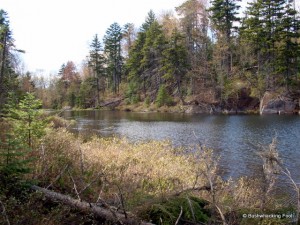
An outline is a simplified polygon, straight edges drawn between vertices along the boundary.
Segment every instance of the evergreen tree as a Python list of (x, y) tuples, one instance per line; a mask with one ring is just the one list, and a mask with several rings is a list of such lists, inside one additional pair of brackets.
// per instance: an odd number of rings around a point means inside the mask
[(229, 76), (232, 70), (232, 59), (233, 55), (232, 48), (232, 35), (236, 27), (234, 26), (234, 22), (238, 22), (239, 18), (237, 17), (239, 6), (236, 4), (237, 0), (212, 0), (211, 3), (212, 7), (208, 10), (211, 12), (211, 19), (214, 26), (217, 31), (218, 35), (218, 41), (223, 41), (220, 39), (225, 39), (226, 50), (225, 57), (225, 62), (227, 73), (227, 77)]
[(163, 52), (163, 65), (162, 70), (164, 73), (163, 78), (167, 81), (175, 82), (179, 96), (182, 100), (182, 94), (181, 85), (182, 81), (186, 74), (189, 67), (188, 64), (188, 55), (186, 47), (184, 41), (184, 36), (181, 35), (177, 29), (175, 29), (172, 34), (171, 38), (167, 46), (167, 47)]
[(12, 125), (12, 132), (27, 148), (31, 149), (37, 146), (39, 139), (43, 136), (44, 132), (45, 125), (45, 121), (41, 119), (42, 112), (41, 110), (42, 104), (40, 100), (35, 99), (34, 95), (28, 92), (20, 101), (17, 106), (11, 103), (7, 105), (8, 116), (10, 121)]
[(147, 91), (151, 92), (153, 91), (157, 92), (162, 80), (161, 81), (162, 75), (161, 70), (163, 57), (162, 53), (166, 46), (167, 42), (162, 29), (161, 25), (156, 21), (151, 24), (151, 25), (147, 31), (145, 39), (145, 43), (142, 50), (143, 57), (141, 61), (141, 65), (143, 69), (142, 75), (144, 94)]
[(20, 140), (10, 133), (6, 133), (4, 141), (0, 141), (0, 192), (7, 194), (5, 195), (10, 195), (12, 191), (16, 191), (20, 188), (19, 185), (23, 180), (25, 175), (30, 172), (30, 168), (29, 164), (31, 160), (26, 158), (29, 152), (28, 148), (24, 147)]
[(135, 83), (136, 83), (139, 89), (143, 88), (142, 87), (143, 80), (141, 75), (143, 71), (142, 63), (141, 62), (143, 58), (142, 48), (144, 47), (146, 36), (145, 32), (140, 32), (137, 34), (137, 38), (129, 52), (128, 59), (127, 59), (125, 67), (128, 74), (128, 82)]
[(253, 66), (257, 68), (257, 73), (261, 78), (264, 83), (264, 90), (269, 89), (273, 89), (284, 82), (287, 86), (291, 81), (292, 77), (296, 77), (297, 72), (297, 58), (299, 54), (299, 45), (296, 40), (299, 35), (297, 28), (299, 25), (299, 20), (295, 17), (296, 11), (292, 9), (290, 2), (269, 0), (265, 1), (259, 0), (250, 4), (246, 12), (247, 17), (244, 19), (241, 31), (241, 38), (250, 45), (252, 46), (251, 51), (253, 51), (256, 56), (256, 60)]
[(100, 82), (102, 77), (104, 77), (105, 73), (104, 66), (105, 60), (103, 55), (102, 52), (103, 51), (102, 46), (97, 34), (94, 37), (90, 46), (90, 53), (89, 55), (88, 64), (91, 69), (93, 74), (93, 78), (95, 85), (92, 86), (97, 88), (93, 91), (95, 92), (96, 99), (94, 107), (99, 106), (100, 102), (100, 94), (101, 86)]
[(208, 36), (209, 25), (208, 14), (204, 4), (200, 1), (196, 0), (186, 0), (183, 4), (176, 8), (177, 13), (181, 16), (180, 20), (181, 28), (186, 41), (186, 46), (188, 53), (188, 62), (190, 66), (190, 70), (188, 74), (190, 81), (190, 87), (191, 93), (194, 93), (197, 87), (195, 86), (196, 80), (209, 81), (210, 78), (209, 63), (211, 52), (210, 48), (211, 44), (211, 40)]
[(62, 64), (61, 68), (59, 70), (58, 75), (62, 76), (64, 72), (66, 65), (64, 64)]
[(297, 11), (294, 9), (291, 1), (287, 1), (284, 7), (281, 21), (278, 33), (279, 39), (276, 44), (277, 48), (276, 67), (276, 72), (283, 75), (282, 76), (287, 89), (294, 84), (297, 86), (297, 76), (299, 72), (299, 67), (298, 63), (299, 63), (298, 59), (300, 55), (300, 46), (298, 41), (296, 40), (300, 38), (299, 27), (300, 29), (300, 19), (297, 15)]
[(19, 52), (24, 52), (24, 51), (16, 49), (14, 44), (14, 40), (12, 36), (12, 31), (11, 33), (7, 12), (1, 9), (0, 10), (0, 111), (2, 111), (5, 104), (6, 99), (8, 95), (8, 92), (18, 89), (18, 81), (17, 79), (18, 75), (15, 70), (16, 65), (16, 53)]
[(153, 10), (151, 10), (149, 11), (144, 23), (142, 24), (141, 28), (141, 32), (145, 32), (149, 29), (153, 22), (157, 21), (157, 19)]
[(123, 63), (123, 59), (121, 53), (122, 30), (122, 29), (118, 23), (113, 23), (107, 30), (104, 38), (104, 42), (105, 46), (104, 50), (106, 54), (107, 58), (107, 71), (108, 75), (112, 81), (112, 88), (114, 93), (120, 92), (119, 91), (119, 87), (121, 80), (122, 69)]
[(240, 45), (240, 57), (239, 64), (241, 67), (241, 69), (245, 71), (244, 74), (251, 83), (252, 92), (258, 97), (261, 98), (266, 90), (265, 78), (267, 75), (267, 68), (265, 56), (265, 39), (265, 30), (261, 21), (261, 17), (262, 12), (261, 5), (257, 0), (253, 2), (249, 3), (245, 13), (245, 17), (242, 19), (241, 23), (239, 43)]
[(10, 126), (7, 130), (4, 131), (4, 139), (0, 140), (0, 192), (3, 191), (8, 195), (13, 194), (10, 192), (19, 191), (22, 189), (23, 182), (25, 179), (24, 175), (30, 172), (30, 163), (34, 160), (32, 151), (37, 149), (39, 145), (41, 137), (45, 134), (46, 120), (41, 117), (42, 113), (41, 108), (42, 102), (36, 99), (32, 94), (28, 93), (17, 104), (17, 99), (15, 93), (9, 93), (9, 97), (6, 105), (5, 106), (6, 113), (5, 117)]
[(97, 96), (94, 95), (96, 89), (97, 91), (97, 84), (94, 77), (88, 77), (81, 83), (79, 92), (78, 96), (77, 101), (78, 106), (84, 108), (90, 108), (95, 106), (97, 101)]
[(157, 95), (155, 102), (158, 107), (160, 107), (164, 105), (168, 105), (168, 106), (172, 104), (172, 99), (170, 95), (168, 94), (166, 86), (163, 84), (161, 85), (160, 85)]

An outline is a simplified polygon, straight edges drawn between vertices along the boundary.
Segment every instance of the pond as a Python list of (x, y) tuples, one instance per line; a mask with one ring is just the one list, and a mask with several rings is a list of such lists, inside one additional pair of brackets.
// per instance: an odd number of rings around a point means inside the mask
[(296, 181), (300, 183), (300, 116), (292, 115), (209, 115), (199, 114), (195, 115), (167, 113), (143, 113), (112, 111), (66, 111), (63, 116), (68, 119), (74, 119), (78, 122), (74, 126), (70, 128), (73, 132), (87, 133), (95, 133), (101, 136), (115, 136), (126, 137), (131, 141), (156, 140), (170, 140), (174, 146), (187, 146), (199, 143), (203, 144), (213, 149), (216, 155), (221, 157), (219, 163), (223, 177), (238, 177), (243, 175), (254, 176), (261, 168), (262, 162), (258, 154), (261, 150), (261, 146), (266, 146), (270, 144), (273, 137), (277, 136), (279, 154), (284, 163), (291, 172)]

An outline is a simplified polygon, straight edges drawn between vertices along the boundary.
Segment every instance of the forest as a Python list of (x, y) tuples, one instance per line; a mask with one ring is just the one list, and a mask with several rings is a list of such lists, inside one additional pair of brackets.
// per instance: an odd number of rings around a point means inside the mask
[[(210, 4), (197, 0), (188, 0), (171, 12), (166, 12), (156, 15), (151, 9), (140, 28), (129, 22), (124, 25), (112, 23), (107, 29), (103, 38), (96, 34), (91, 38), (87, 57), (79, 67), (72, 61), (63, 62), (58, 73), (48, 77), (38, 77), (33, 72), (20, 70), (20, 55), (27, 52), (16, 46), (9, 20), (9, 15), (3, 8), (0, 12), (0, 224), (162, 224), (186, 224), (190, 225), (201, 224), (300, 224), (300, 186), (278, 155), (276, 136), (269, 145), (261, 147), (260, 156), (262, 163), (255, 177), (243, 177), (224, 179), (219, 173), (219, 157), (213, 150), (201, 144), (185, 147), (176, 147), (167, 141), (152, 141), (133, 143), (125, 138), (76, 135), (67, 130), (73, 122), (59, 117), (59, 113), (68, 109), (107, 109), (201, 113), (300, 113), (300, 15), (295, 6), (295, 1), (273, 0), (257, 0), (249, 3), (242, 14), (241, 2), (236, 0), (212, 0)], [(49, 115), (42, 109), (59, 109), (55, 115)], [(280, 186), (280, 182), (284, 177), (290, 185)], [(278, 199), (278, 188), (283, 191)]]
[(26, 92), (34, 92), (37, 97), (42, 100), (44, 108), (58, 109), (66, 107), (77, 108), (98, 108), (114, 100), (122, 99), (122, 105), (129, 105), (140, 104), (145, 108), (180, 105), (196, 105), (201, 112), (244, 111), (257, 112), (259, 105), (266, 93), (275, 98), (287, 99), (285, 104), (292, 105), (290, 112), (296, 112), (299, 108), (299, 40), (299, 13), (296, 9), (294, 1), (256, 1), (247, 5), (245, 12), (241, 13), (240, 6), (241, 2), (232, 0), (225, 1), (217, 0), (211, 1), (210, 8), (202, 1), (190, 0), (175, 8), (176, 13), (166, 12), (156, 15), (151, 9), (140, 28), (129, 22), (122, 26), (117, 23), (110, 24), (103, 38), (96, 35), (90, 39), (89, 54), (78, 69), (73, 61), (63, 62), (59, 72), (49, 78), (38, 77), (31, 73), (18, 71), (18, 58), (16, 52), (21, 52), (14, 45), (13, 35), (10, 31), (8, 16), (5, 11), (1, 11), (1, 47), (1, 78), (0, 82), (1, 96), (1, 106), (5, 101), (8, 93), (17, 88), (21, 95)]

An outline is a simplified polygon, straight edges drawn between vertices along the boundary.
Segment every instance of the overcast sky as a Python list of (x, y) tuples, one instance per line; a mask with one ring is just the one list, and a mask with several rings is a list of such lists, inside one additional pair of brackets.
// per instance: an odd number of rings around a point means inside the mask
[(118, 22), (121, 26), (129, 22), (133, 23), (138, 27), (143, 23), (150, 9), (153, 9), (157, 15), (164, 10), (174, 10), (174, 8), (184, 2), (184, 0), (92, 0), (0, 0), (0, 8), (8, 12), (11, 27), (17, 48), (27, 51), (22, 57), (25, 64), (25, 69), (34, 72), (38, 70), (43, 70), (45, 74), (54, 73), (59, 70), (62, 64), (70, 60), (79, 65), (89, 53), (89, 44), (96, 32), (102, 40), (106, 30), (113, 22)]

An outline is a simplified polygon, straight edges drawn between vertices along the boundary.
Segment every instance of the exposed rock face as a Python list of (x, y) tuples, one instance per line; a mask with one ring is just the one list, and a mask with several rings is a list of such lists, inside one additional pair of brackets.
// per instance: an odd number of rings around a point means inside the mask
[(194, 96), (193, 100), (186, 103), (190, 106), (184, 111), (187, 113), (217, 113), (232, 114), (236, 114), (243, 113), (251, 111), (257, 111), (259, 108), (259, 98), (251, 97), (250, 94), (251, 93), (250, 89), (242, 88), (239, 92), (238, 97), (232, 97), (226, 100), (226, 102), (221, 102), (218, 99), (218, 95), (216, 90), (212, 88), (201, 88), (202, 92), (198, 92), (198, 94)]
[(189, 113), (193, 114), (198, 113), (213, 113), (213, 108), (208, 104), (199, 104), (199, 103), (195, 105), (191, 105), (187, 107), (186, 108), (184, 111), (185, 113)]
[(229, 114), (232, 114), (232, 112), (240, 113), (243, 112), (251, 111), (255, 111), (259, 109), (259, 99), (251, 96), (251, 90), (247, 88), (243, 88), (239, 90), (238, 98), (229, 98), (224, 109), (225, 110), (229, 112)]
[(254, 112), (260, 112), (260, 114), (291, 114), (299, 112), (300, 115), (300, 92), (279, 93), (274, 91), (267, 91), (261, 100), (255, 97), (251, 97), (251, 90), (248, 88), (241, 88), (238, 93), (236, 97), (232, 96), (223, 102), (218, 101), (217, 92), (212, 88), (201, 88), (202, 92), (197, 93), (192, 100), (188, 102), (184, 110), (183, 111), (187, 113), (213, 113), (236, 114)]
[(261, 100), (260, 105), (260, 114), (291, 114), (295, 112), (296, 108), (296, 103), (291, 97), (278, 94), (274, 92), (267, 91)]

